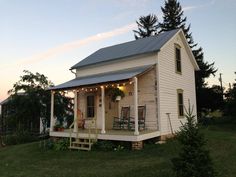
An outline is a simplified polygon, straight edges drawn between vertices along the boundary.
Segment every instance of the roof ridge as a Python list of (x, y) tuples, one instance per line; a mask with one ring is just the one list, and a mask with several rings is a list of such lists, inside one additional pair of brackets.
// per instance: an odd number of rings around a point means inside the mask
[(162, 32), (155, 35), (150, 36), (142, 38), (136, 39), (129, 41), (124, 42), (122, 43), (111, 45), (112, 46), (103, 47), (97, 50), (98, 51), (102, 49), (104, 49), (116, 46), (125, 44), (135, 42), (135, 41), (146, 40), (149, 38), (161, 37), (159, 36), (165, 33), (170, 33), (172, 31), (177, 31), (180, 29), (174, 29), (172, 30), (166, 31), (162, 31)]

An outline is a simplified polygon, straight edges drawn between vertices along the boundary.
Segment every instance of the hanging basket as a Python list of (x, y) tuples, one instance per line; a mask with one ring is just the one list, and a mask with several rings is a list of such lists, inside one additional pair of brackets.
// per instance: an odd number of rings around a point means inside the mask
[(113, 102), (118, 101), (120, 101), (125, 95), (123, 91), (118, 88), (109, 88), (108, 93), (108, 94)]

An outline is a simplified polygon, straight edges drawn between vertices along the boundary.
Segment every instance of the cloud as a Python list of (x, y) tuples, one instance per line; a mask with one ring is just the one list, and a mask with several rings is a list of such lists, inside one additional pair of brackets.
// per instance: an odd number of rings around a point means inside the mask
[(183, 7), (182, 10), (185, 11), (193, 10), (194, 9), (198, 7), (196, 6), (185, 6), (187, 7)]
[(185, 11), (189, 11), (197, 8), (201, 8), (210, 6), (215, 5), (216, 1), (217, 0), (212, 0), (210, 1), (205, 3), (201, 5), (195, 6), (188, 6), (181, 8)]
[[(136, 26), (135, 22), (120, 28), (115, 29), (111, 31), (106, 32), (97, 34), (84, 39), (78, 40), (63, 44), (54, 48), (52, 48), (46, 51), (22, 60), (21, 60), (14, 64), (18, 66), (21, 65), (25, 65), (43, 61), (51, 59), (51, 58), (56, 56), (67, 52), (78, 48), (84, 45), (89, 44), (94, 42), (103, 40), (129, 32), (133, 30)], [(5, 67), (3, 68), (12, 66), (12, 64), (7, 64), (9, 65), (3, 66)]]

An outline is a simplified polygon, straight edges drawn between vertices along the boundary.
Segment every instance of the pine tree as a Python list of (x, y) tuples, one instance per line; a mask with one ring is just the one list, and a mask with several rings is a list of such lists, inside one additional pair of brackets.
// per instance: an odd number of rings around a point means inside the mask
[(186, 114), (185, 115), (187, 122), (182, 126), (180, 131), (177, 135), (177, 139), (181, 146), (181, 149), (178, 157), (172, 159), (173, 169), (176, 175), (176, 177), (214, 177), (216, 173), (215, 172), (213, 168), (213, 164), (208, 151), (205, 146), (206, 145), (206, 141), (202, 133), (200, 133), (195, 117), (193, 114), (193, 106), (191, 110), (190, 103), (189, 106), (188, 110), (185, 109)]
[(150, 14), (146, 16), (141, 16), (137, 22), (136, 20), (136, 22), (138, 26), (138, 30), (133, 30), (134, 34), (136, 40), (140, 38), (143, 38), (148, 37), (154, 35), (158, 34), (157, 33), (158, 25), (158, 19), (156, 15)]
[(184, 13), (180, 4), (177, 0), (166, 0), (165, 3), (164, 7), (160, 7), (163, 13), (163, 22), (159, 23), (160, 29), (161, 28), (160, 32), (172, 30), (182, 28), (189, 45), (192, 50), (194, 56), (199, 66), (200, 70), (195, 72), (196, 91), (198, 106), (197, 104), (198, 112), (202, 110), (201, 100), (204, 99), (201, 95), (201, 89), (205, 87), (207, 84), (205, 80), (207, 78), (211, 75), (213, 75), (216, 73), (217, 69), (214, 68), (214, 63), (209, 63), (205, 61), (204, 60), (204, 55), (203, 50), (201, 47), (197, 47), (197, 43), (194, 43), (193, 36), (192, 38), (192, 34), (190, 31), (190, 25), (186, 26), (187, 17), (183, 17)]

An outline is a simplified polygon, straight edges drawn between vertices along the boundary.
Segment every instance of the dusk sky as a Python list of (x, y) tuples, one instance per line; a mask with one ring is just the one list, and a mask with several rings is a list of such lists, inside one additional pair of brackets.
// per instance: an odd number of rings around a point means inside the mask
[[(74, 78), (74, 74), (69, 71), (70, 67), (100, 48), (107, 46), (134, 40), (134, 36), (132, 30), (137, 28), (135, 22), (141, 15), (156, 14), (161, 22), (162, 20), (162, 13), (160, 7), (164, 5), (164, 0), (78, 0), (0, 0), (0, 96), (0, 102), (7, 97), (7, 92), (19, 78), (23, 74), (23, 70), (27, 70), (44, 74), (56, 85)], [(211, 84), (218, 84), (219, 73), (223, 73), (223, 86), (227, 87), (229, 82), (233, 82), (236, 77), (234, 73), (236, 70), (236, 0), (179, 0), (184, 10), (184, 15), (187, 16), (187, 24), (191, 23), (191, 29), (194, 39), (199, 45), (203, 47), (206, 61), (215, 62), (215, 66), (218, 70), (216, 77), (209, 80)]]

